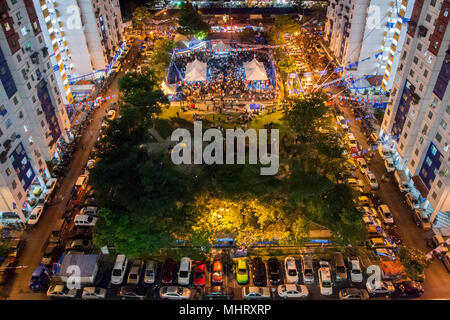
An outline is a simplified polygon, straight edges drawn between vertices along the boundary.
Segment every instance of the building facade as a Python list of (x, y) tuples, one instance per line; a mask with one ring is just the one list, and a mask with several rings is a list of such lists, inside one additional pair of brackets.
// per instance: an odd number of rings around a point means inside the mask
[(326, 44), (334, 56), (337, 65), (344, 66), (344, 74), (352, 74), (357, 79), (368, 75), (375, 75), (384, 76), (381, 87), (383, 93), (390, 91), (398, 62), (397, 53), (401, 51), (401, 47), (406, 31), (405, 24), (412, 12), (413, 0), (359, 0), (355, 1), (345, 0), (332, 0), (327, 10), (327, 19), (324, 37)]
[(448, 151), (450, 142), (450, 91), (449, 87), (450, 71), (450, 29), (449, 25), (450, 0), (416, 0), (408, 26), (402, 51), (399, 57), (399, 63), (388, 105), (383, 121), (380, 134), (383, 138), (383, 143), (394, 152), (394, 159), (398, 168), (404, 170), (411, 178), (411, 188), (421, 201), (421, 207), (427, 211), (432, 222), (438, 227), (450, 227), (450, 178), (448, 174), (450, 167), (450, 152)]
[(2, 225), (26, 222), (29, 215), (45, 188), (45, 183), (50, 177), (46, 162), (59, 157), (59, 148), (63, 140), (67, 142), (70, 126), (60, 88), (58, 83), (62, 81), (60, 73), (55, 71), (36, 11), (32, 0), (1, 0), (0, 5), (0, 145), (0, 221)]

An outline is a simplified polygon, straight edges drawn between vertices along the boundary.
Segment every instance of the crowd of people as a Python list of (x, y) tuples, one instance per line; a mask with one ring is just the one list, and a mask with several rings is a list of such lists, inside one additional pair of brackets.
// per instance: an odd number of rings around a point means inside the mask
[[(260, 98), (269, 100), (276, 97), (275, 84), (275, 76), (268, 52), (261, 50), (260, 51), (234, 52), (224, 55), (216, 54), (209, 52), (192, 52), (174, 57), (172, 65), (169, 71), (169, 83), (177, 83), (176, 95), (178, 100), (212, 100), (215, 95), (232, 97), (236, 99), (241, 99), (250, 100), (255, 98), (255, 94)], [(269, 80), (260, 84), (265, 90), (251, 90), (251, 87), (245, 77), (244, 64), (254, 59), (254, 58), (263, 64)], [(207, 64), (207, 82), (187, 82), (183, 81), (185, 74), (187, 65), (196, 59)]]

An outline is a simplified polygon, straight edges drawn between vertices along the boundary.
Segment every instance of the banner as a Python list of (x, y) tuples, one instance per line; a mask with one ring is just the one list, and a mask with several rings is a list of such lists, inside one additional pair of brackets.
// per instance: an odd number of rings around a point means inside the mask
[(113, 94), (113, 95), (105, 97), (97, 97), (96, 99), (92, 100), (90, 100), (73, 104), (67, 104), (66, 107), (71, 107), (85, 105), (89, 105), (99, 101), (111, 100), (109, 99), (116, 97), (116, 94)]
[(241, 52), (254, 51), (262, 49), (271, 49), (280, 48), (286, 46), (286, 44), (281, 44), (283, 45), (262, 45), (254, 47), (240, 48), (233, 48), (221, 50), (218, 50), (203, 48), (188, 49), (184, 51), (175, 52), (176, 55), (184, 54), (192, 52), (203, 52), (220, 53)]

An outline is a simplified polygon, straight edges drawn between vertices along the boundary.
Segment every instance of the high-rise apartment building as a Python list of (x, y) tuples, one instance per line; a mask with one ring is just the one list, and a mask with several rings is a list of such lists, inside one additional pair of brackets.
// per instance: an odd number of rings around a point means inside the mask
[(383, 121), (380, 134), (383, 138), (385, 146), (393, 151), (397, 167), (404, 170), (411, 178), (410, 185), (413, 191), (421, 200), (421, 207), (427, 210), (436, 227), (450, 227), (450, 153), (449, 149), (450, 139), (450, 90), (449, 86), (450, 72), (450, 29), (449, 24), (450, 0), (416, 0), (408, 26), (403, 49), (399, 57), (399, 63), (389, 101)]
[(359, 0), (355, 1), (347, 0), (332, 0), (328, 6), (324, 37), (327, 45), (335, 57), (337, 64), (344, 67), (344, 74), (351, 73), (356, 78), (371, 75), (378, 75), (383, 76), (381, 88), (383, 93), (390, 91), (398, 62), (397, 53), (401, 51), (401, 47), (406, 31), (406, 23), (412, 12), (413, 0)]
[(0, 170), (0, 221), (3, 225), (20, 221), (25, 222), (45, 187), (45, 183), (50, 177), (46, 162), (59, 157), (59, 149), (62, 139), (67, 141), (70, 127), (59, 83), (63, 83), (60, 72), (55, 71), (36, 11), (32, 0), (0, 0)]

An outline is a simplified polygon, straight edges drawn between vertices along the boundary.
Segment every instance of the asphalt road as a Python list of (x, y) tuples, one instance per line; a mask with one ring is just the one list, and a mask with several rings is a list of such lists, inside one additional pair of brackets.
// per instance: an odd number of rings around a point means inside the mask
[[(391, 210), (393, 214), (395, 223), (398, 227), (398, 232), (404, 243), (411, 247), (419, 249), (427, 254), (431, 249), (426, 246), (426, 239), (432, 237), (432, 231), (425, 231), (417, 226), (412, 219), (412, 211), (406, 203), (404, 196), (399, 190), (395, 183), (392, 173), (388, 174), (384, 166), (384, 163), (377, 151), (374, 151), (375, 156), (369, 165), (370, 170), (374, 173), (381, 188), (377, 192), (380, 197), (383, 201)], [(450, 275), (445, 268), (442, 262), (434, 258), (432, 262), (425, 272), (426, 278), (423, 287), (425, 292), (420, 299), (450, 299)], [(360, 129), (360, 121), (355, 121), (349, 105), (341, 109), (344, 111), (346, 120), (352, 120), (349, 124), (350, 131), (354, 134), (362, 149), (367, 149), (369, 146), (366, 141), (366, 136)], [(391, 178), (389, 182), (381, 182), (381, 178), (383, 174)], [(333, 88), (333, 93), (338, 93), (337, 88)]]

